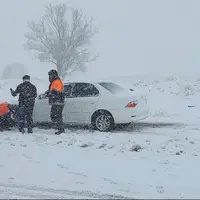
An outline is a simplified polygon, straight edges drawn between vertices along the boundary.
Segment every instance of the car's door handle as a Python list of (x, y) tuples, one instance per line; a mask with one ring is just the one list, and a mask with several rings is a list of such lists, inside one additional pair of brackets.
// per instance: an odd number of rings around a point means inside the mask
[(89, 103), (92, 104), (96, 104), (93, 102)]

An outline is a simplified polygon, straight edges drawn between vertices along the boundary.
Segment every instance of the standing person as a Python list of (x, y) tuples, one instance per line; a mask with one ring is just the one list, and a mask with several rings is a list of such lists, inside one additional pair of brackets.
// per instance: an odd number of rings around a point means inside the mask
[(59, 78), (58, 74), (56, 70), (53, 69), (48, 72), (50, 85), (49, 84), (49, 89), (46, 93), (49, 98), (49, 103), (51, 106), (51, 111), (50, 115), (52, 122), (56, 125), (56, 129), (59, 130), (54, 134), (58, 135), (65, 132), (64, 127), (63, 118), (62, 114), (65, 102), (64, 98), (64, 85), (60, 78)]
[(19, 93), (19, 131), (23, 133), (25, 133), (24, 127), (25, 129), (25, 123), (27, 123), (28, 134), (29, 133), (33, 133), (33, 129), (32, 131), (33, 125), (33, 121), (32, 116), (35, 103), (35, 99), (37, 96), (37, 90), (35, 86), (30, 82), (30, 76), (28, 75), (26, 75), (22, 77), (23, 83), (19, 84), (16, 89), (15, 92), (12, 88), (10, 89), (12, 96), (16, 97)]

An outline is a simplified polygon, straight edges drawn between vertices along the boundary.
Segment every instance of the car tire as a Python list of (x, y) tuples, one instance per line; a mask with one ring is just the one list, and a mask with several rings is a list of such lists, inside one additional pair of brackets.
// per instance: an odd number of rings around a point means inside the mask
[(101, 132), (107, 132), (113, 130), (114, 126), (114, 120), (111, 114), (105, 111), (99, 111), (101, 112), (97, 112), (93, 117), (92, 122), (92, 127), (96, 130), (97, 130)]

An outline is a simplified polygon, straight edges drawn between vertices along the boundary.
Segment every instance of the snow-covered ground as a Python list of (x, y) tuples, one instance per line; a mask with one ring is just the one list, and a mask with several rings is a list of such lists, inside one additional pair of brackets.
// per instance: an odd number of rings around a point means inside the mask
[[(66, 134), (55, 136), (53, 130), (49, 130), (35, 129), (33, 135), (22, 135), (14, 130), (5, 132), (0, 134), (0, 198), (7, 198), (117, 198), (200, 198), (200, 193), (198, 184), (200, 177), (200, 163), (199, 159), (200, 153), (200, 137), (199, 133), (200, 127), (199, 122), (200, 118), (199, 109), (200, 91), (199, 93), (200, 83), (198, 77), (183, 78), (171, 77), (136, 77), (123, 77), (114, 79), (118, 82), (123, 83), (126, 87), (131, 87), (137, 92), (144, 93), (149, 102), (150, 110), (150, 115), (148, 119), (134, 126), (131, 126), (124, 130), (118, 129), (111, 133), (105, 133), (95, 132), (85, 129), (70, 128), (66, 129)], [(3, 101), (2, 95), (8, 93), (11, 82), (0, 82), (1, 86), (5, 85), (0, 92), (0, 96)], [(40, 80), (41, 93), (45, 88), (45, 84)], [(14, 88), (17, 83), (12, 83)]]

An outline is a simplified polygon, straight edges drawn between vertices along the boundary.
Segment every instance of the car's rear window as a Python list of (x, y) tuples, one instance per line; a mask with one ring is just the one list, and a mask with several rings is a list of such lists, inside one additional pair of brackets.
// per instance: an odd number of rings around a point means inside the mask
[(110, 92), (110, 93), (115, 94), (121, 92), (125, 91), (124, 90), (124, 88), (119, 85), (116, 84), (111, 82), (100, 82), (99, 85), (101, 86)]

